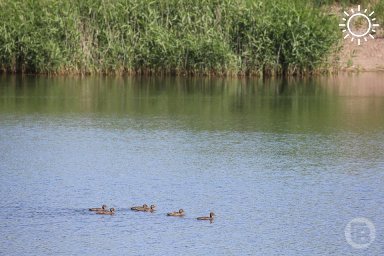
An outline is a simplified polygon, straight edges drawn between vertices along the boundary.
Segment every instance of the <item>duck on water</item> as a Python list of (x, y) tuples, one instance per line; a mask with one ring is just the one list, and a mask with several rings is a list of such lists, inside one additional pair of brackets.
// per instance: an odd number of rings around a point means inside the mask
[(107, 205), (103, 204), (101, 208), (89, 208), (89, 211), (106, 211), (107, 209)]
[(110, 208), (110, 210), (108, 211), (102, 210), (104, 211), (97, 211), (96, 214), (105, 215), (114, 215), (115, 211), (115, 210), (114, 208)]
[(183, 209), (181, 209), (178, 211), (167, 213), (167, 216), (176, 216), (181, 217), (185, 215), (185, 213)]
[(136, 206), (131, 208), (131, 210), (136, 211), (150, 212), (154, 212), (156, 210), (156, 206), (155, 205), (151, 205), (149, 208), (145, 203), (143, 206)]
[(212, 212), (211, 211), (209, 217), (206, 216), (202, 217), (198, 217), (197, 220), (208, 220), (213, 221), (215, 216), (216, 215)]

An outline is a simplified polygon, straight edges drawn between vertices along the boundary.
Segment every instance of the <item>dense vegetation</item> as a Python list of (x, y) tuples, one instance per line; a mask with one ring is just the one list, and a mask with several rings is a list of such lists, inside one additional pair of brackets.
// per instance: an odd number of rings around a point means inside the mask
[(301, 0), (272, 1), (230, 0), (170, 0), (166, 1), (140, 0), (65, 0), (1, 0), (0, 5), (0, 63), (2, 72), (53, 73), (135, 73), (142, 74), (159, 73), (182, 74), (216, 74), (221, 75), (242, 74), (246, 75), (259, 74), (269, 74), (300, 73), (312, 71), (323, 65), (340, 37), (337, 18), (324, 13), (313, 5)]

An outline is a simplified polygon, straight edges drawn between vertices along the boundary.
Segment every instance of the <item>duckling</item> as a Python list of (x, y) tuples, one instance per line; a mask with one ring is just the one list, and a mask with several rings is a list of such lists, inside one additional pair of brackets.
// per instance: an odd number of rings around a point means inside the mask
[(146, 208), (144, 211), (148, 212), (152, 212), (156, 211), (156, 205), (151, 205), (150, 208)]
[(114, 208), (110, 208), (110, 210), (108, 211), (97, 211), (96, 214), (109, 215), (114, 215), (115, 211), (115, 209)]
[(143, 206), (136, 206), (131, 208), (131, 210), (136, 211), (146, 211), (146, 209), (149, 209), (147, 205), (148, 204), (143, 204)]
[(214, 219), (215, 214), (212, 212), (210, 212), (210, 216), (208, 217), (198, 217), (197, 220), (208, 220), (213, 221)]
[(104, 206), (103, 204), (101, 208), (89, 208), (89, 211), (105, 211), (107, 209), (107, 205), (104, 204)]
[(167, 216), (179, 216), (181, 217), (185, 215), (185, 213), (183, 209), (180, 209), (179, 211), (167, 213)]

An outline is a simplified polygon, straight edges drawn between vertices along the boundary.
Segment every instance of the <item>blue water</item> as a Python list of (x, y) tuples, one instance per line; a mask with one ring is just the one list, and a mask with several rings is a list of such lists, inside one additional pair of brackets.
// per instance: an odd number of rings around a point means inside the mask
[[(7, 255), (239, 255), (380, 255), (384, 253), (383, 233), (384, 225), (384, 115), (377, 114), (384, 109), (384, 94), (372, 97), (342, 96), (337, 93), (317, 95), (311, 91), (297, 92), (288, 91), (282, 101), (293, 99), (299, 103), (298, 109), (289, 110), (286, 118), (280, 119), (281, 108), (273, 103), (275, 98), (264, 93), (253, 96), (262, 101), (264, 116), (256, 110), (255, 116), (239, 109), (234, 115), (224, 98), (218, 110), (214, 110), (221, 98), (229, 97), (227, 91), (208, 94), (200, 89), (189, 94), (183, 90), (177, 97), (169, 91), (169, 87), (145, 94), (146, 86), (131, 95), (127, 92), (129, 85), (121, 87), (105, 82), (105, 86), (118, 92), (95, 103), (93, 98), (81, 93), (84, 89), (84, 80), (70, 80), (70, 86), (47, 78), (53, 92), (46, 90), (46, 85), (28, 87), (35, 78), (21, 82), (21, 91), (10, 90), (12, 83), (7, 80), (0, 84), (0, 186), (2, 210), (0, 214), (0, 255)], [(372, 221), (376, 230), (376, 239), (365, 249), (356, 249), (347, 243), (344, 232), (347, 223), (357, 217), (365, 217)], [(88, 207), (100, 207), (102, 203), (116, 208), (115, 216), (100, 216), (88, 211)], [(156, 213), (140, 213), (129, 211), (130, 207), (144, 203), (157, 205)], [(335, 108), (334, 114), (325, 110), (330, 104), (347, 105), (352, 102), (360, 102), (358, 107), (352, 111), (356, 118), (350, 116), (351, 108)], [(184, 218), (166, 217), (166, 213), (181, 208), (187, 212)], [(215, 222), (197, 221), (195, 217), (207, 215), (213, 210), (216, 215)], [(313, 126), (312, 117), (305, 118), (300, 114), (303, 110), (318, 116), (319, 125)], [(123, 103), (137, 108), (120, 109)], [(122, 100), (116, 97), (125, 93), (129, 95)], [(148, 101), (145, 109), (137, 102)], [(70, 103), (83, 102), (74, 109)], [(158, 101), (164, 101), (164, 108), (159, 108)], [(109, 107), (115, 100), (117, 107)], [(193, 111), (202, 107), (205, 111)]]

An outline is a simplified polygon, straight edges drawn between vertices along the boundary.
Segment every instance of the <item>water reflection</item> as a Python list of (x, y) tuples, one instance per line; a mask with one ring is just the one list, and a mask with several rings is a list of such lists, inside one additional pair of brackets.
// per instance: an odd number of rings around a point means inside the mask
[(380, 130), (384, 124), (382, 113), (384, 106), (384, 88), (381, 84), (384, 74), (376, 73), (359, 75), (285, 80), (271, 79), (267, 80), (259, 79), (162, 78), (147, 77), (143, 78), (125, 77), (88, 77), (84, 78), (64, 77), (2, 76), (0, 82), (0, 113), (15, 112), (21, 115), (35, 113), (59, 116), (71, 114), (71, 115), (106, 116), (111, 115), (123, 117), (166, 118), (179, 121), (183, 125), (192, 129), (227, 130), (282, 131), (315, 132), (337, 130), (362, 131), (367, 130)]

